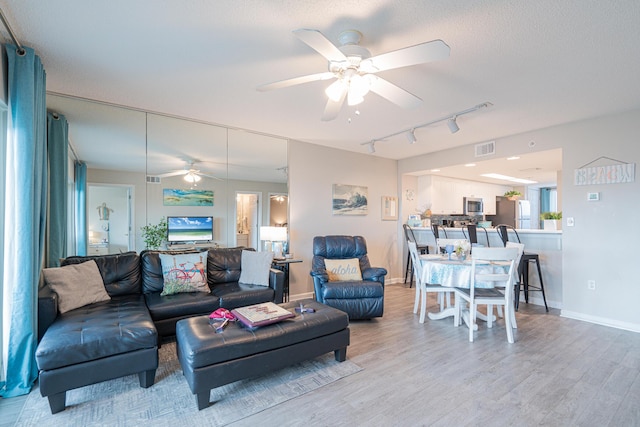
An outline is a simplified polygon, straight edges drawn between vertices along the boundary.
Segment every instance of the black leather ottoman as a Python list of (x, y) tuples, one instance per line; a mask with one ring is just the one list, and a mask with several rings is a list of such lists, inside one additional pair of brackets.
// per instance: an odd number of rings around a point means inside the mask
[(344, 362), (350, 337), (347, 314), (336, 309), (310, 299), (280, 304), (291, 312), (302, 303), (305, 308), (315, 308), (315, 313), (296, 314), (295, 318), (289, 319), (251, 331), (232, 321), (222, 333), (216, 333), (209, 324), (208, 316), (200, 316), (177, 321), (176, 328), (177, 354), (185, 377), (193, 394), (195, 393), (199, 411), (209, 405), (210, 390), (217, 387), (243, 379), (262, 375), (295, 363), (334, 351), (336, 360)]

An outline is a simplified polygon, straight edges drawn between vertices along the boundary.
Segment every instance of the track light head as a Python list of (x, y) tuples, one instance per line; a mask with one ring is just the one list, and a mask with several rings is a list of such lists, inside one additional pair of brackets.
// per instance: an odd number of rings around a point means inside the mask
[(414, 144), (417, 140), (415, 134), (415, 129), (413, 129), (408, 132), (407, 132), (406, 136), (409, 143), (410, 144)]
[(448, 119), (447, 124), (447, 125), (449, 129), (452, 134), (457, 132), (458, 130), (459, 132), (459, 126), (458, 126), (456, 121), (457, 117), (455, 116)]
[(374, 154), (376, 150), (375, 149), (375, 141), (371, 141), (368, 145), (368, 151), (370, 154)]

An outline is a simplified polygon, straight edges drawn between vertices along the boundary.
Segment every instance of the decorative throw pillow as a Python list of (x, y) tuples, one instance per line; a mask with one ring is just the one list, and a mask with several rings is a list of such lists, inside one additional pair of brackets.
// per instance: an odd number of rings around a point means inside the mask
[(362, 280), (362, 274), (359, 265), (359, 261), (356, 257), (351, 259), (325, 259), (325, 268), (329, 277), (329, 281), (339, 281), (358, 280)]
[(269, 286), (269, 277), (271, 265), (273, 261), (273, 252), (263, 252), (247, 251), (243, 250), (241, 256), (241, 272), (239, 280), (240, 283), (251, 284), (263, 286)]
[(179, 293), (202, 292), (210, 292), (207, 282), (207, 274), (206, 270), (208, 251), (198, 253), (170, 255), (172, 254), (159, 254), (161, 262), (163, 275), (163, 289), (160, 296), (170, 295)]
[(74, 309), (82, 307), (89, 304), (110, 300), (110, 297), (106, 291), (101, 274), (95, 261), (91, 260), (86, 262), (78, 264), (73, 264), (61, 267), (43, 269), (44, 279), (46, 283), (58, 296), (58, 310), (62, 314)]

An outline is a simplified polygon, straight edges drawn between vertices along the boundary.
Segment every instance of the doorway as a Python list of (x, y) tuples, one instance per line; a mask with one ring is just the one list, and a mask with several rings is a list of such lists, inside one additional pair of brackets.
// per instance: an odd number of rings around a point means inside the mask
[(235, 214), (236, 220), (235, 246), (239, 246), (250, 247), (259, 250), (259, 231), (261, 223), (261, 199), (262, 193), (258, 192), (236, 191), (236, 210)]
[(132, 213), (133, 187), (124, 185), (88, 184), (87, 199), (87, 213), (88, 239), (87, 246), (89, 255), (117, 254), (133, 250), (134, 246), (132, 228)]

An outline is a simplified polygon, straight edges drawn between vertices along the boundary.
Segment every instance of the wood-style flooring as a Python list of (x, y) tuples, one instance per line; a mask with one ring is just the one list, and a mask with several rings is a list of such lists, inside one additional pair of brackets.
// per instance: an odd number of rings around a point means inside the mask
[[(559, 317), (559, 310), (544, 311), (543, 307), (521, 303), (514, 344), (508, 344), (502, 318), (491, 330), (481, 321), (474, 343), (469, 343), (467, 327), (454, 328), (452, 318), (418, 323), (418, 315), (412, 314), (414, 290), (399, 284), (386, 287), (384, 318), (351, 323), (351, 343), (346, 356), (365, 370), (237, 422), (234, 426), (458, 426), (640, 426), (640, 334)], [(0, 400), (0, 427), (13, 425), (24, 398)], [(435, 297), (429, 294), (430, 309), (436, 311)], [(205, 410), (215, 412), (215, 405)]]

